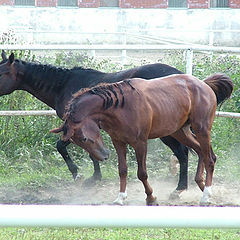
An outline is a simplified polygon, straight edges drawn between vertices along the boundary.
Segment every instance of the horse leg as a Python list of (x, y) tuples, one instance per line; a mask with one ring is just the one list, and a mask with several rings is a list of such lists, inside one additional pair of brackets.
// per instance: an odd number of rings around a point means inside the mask
[(190, 126), (187, 126), (179, 130), (173, 134), (171, 135), (183, 144), (193, 149), (197, 153), (199, 158), (198, 163), (197, 171), (196, 173), (195, 180), (201, 190), (203, 191), (204, 187), (204, 180), (203, 176), (204, 168), (204, 164), (200, 144), (196, 139), (189, 127)]
[(126, 159), (127, 147), (126, 143), (125, 143), (118, 141), (112, 139), (113, 144), (116, 150), (118, 157), (118, 168), (120, 179), (120, 189), (119, 194), (116, 200), (113, 202), (114, 204), (123, 205), (123, 201), (127, 198), (126, 186), (127, 182), (127, 166)]
[[(192, 122), (192, 127), (196, 136), (193, 135), (189, 128), (185, 127), (181, 129), (172, 135), (174, 137), (185, 145), (186, 145), (194, 149), (197, 153), (199, 157), (198, 165), (196, 174), (195, 179), (199, 187), (203, 192), (203, 195), (200, 202), (202, 204), (208, 203), (211, 195), (211, 189), (214, 166), (216, 159), (216, 157), (212, 150), (210, 142), (210, 134), (211, 124), (206, 125), (205, 127), (198, 123)], [(206, 170), (206, 176), (205, 185), (204, 183), (203, 172), (204, 174), (204, 166)]]
[(212, 147), (210, 141), (210, 131), (208, 130), (202, 130), (202, 131), (197, 134), (196, 134), (198, 142), (200, 143), (201, 148), (202, 162), (203, 160), (202, 169), (204, 164), (206, 172), (206, 174), (205, 187), (203, 183), (201, 187), (200, 187), (203, 191), (203, 195), (201, 199), (200, 204), (208, 204), (209, 202), (209, 197), (211, 197), (212, 193), (211, 187), (212, 185), (212, 181), (215, 163), (216, 161), (216, 157), (214, 153), (213, 152)]
[(72, 142), (68, 141), (64, 142), (65, 141), (59, 140), (57, 143), (56, 147), (58, 151), (61, 155), (65, 161), (68, 167), (68, 168), (72, 174), (74, 180), (78, 180), (76, 179), (80, 176), (78, 176), (78, 167), (74, 164), (67, 151), (67, 149), (66, 147)]
[(179, 179), (177, 187), (170, 195), (170, 199), (175, 199), (179, 198), (180, 194), (185, 190), (188, 188), (188, 152), (189, 152), (188, 148), (172, 137), (171, 136), (167, 136), (167, 137), (160, 138), (164, 144), (168, 146), (173, 152), (174, 154), (177, 158), (179, 162), (180, 166), (180, 170)]
[(157, 198), (152, 195), (153, 191), (153, 190), (149, 183), (148, 182), (148, 177), (146, 167), (146, 162), (147, 146), (147, 142), (140, 142), (142, 143), (138, 143), (137, 146), (134, 147), (136, 155), (138, 166), (138, 168), (137, 175), (140, 181), (142, 181), (142, 182), (144, 186), (146, 195), (147, 195), (146, 202), (147, 205), (158, 205), (157, 200)]
[(94, 169), (94, 171), (93, 176), (92, 176), (84, 181), (83, 183), (83, 187), (84, 185), (85, 187), (95, 185), (96, 181), (100, 181), (102, 178), (102, 176), (100, 168), (99, 161), (98, 161), (93, 157), (90, 155), (89, 156), (93, 163)]

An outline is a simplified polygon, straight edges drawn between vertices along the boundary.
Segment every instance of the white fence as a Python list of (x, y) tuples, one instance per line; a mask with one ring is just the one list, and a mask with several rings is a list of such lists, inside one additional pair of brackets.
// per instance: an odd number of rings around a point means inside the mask
[(28, 45), (30, 44), (22, 45), (17, 44), (15, 45), (11, 45), (1, 44), (0, 49), (9, 50), (39, 50), (37, 51), (44, 50), (93, 50), (91, 51), (100, 50), (122, 50), (122, 64), (125, 64), (126, 60), (126, 51), (129, 50), (187, 50), (186, 59), (186, 74), (192, 74), (193, 56), (194, 51), (202, 51), (221, 52), (236, 53), (240, 53), (240, 48), (230, 47), (215, 47), (211, 46), (193, 45), (158, 45), (160, 44), (152, 45), (131, 45), (125, 44), (97, 45), (67, 45), (69, 44), (63, 45), (59, 45), (55, 44), (49, 45), (40, 45), (42, 44)]
[[(19, 110), (15, 110), (13, 111), (0, 111), (0, 116), (56, 116), (56, 111), (54, 110)], [(235, 118), (240, 118), (240, 113), (226, 112), (221, 112), (217, 111), (216, 114), (217, 117)]]
[(45, 205), (0, 205), (0, 227), (69, 227), (139, 227), (178, 228), (240, 228), (240, 207), (202, 207), (164, 206), (157, 206), (153, 207), (147, 206), (99, 206)]

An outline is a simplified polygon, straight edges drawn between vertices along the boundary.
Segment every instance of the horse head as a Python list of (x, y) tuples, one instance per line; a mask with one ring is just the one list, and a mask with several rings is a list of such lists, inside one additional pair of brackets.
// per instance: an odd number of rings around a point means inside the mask
[(96, 121), (90, 118), (87, 118), (82, 121), (77, 123), (73, 122), (72, 122), (70, 118), (66, 118), (64, 125), (62, 127), (51, 130), (51, 132), (56, 133), (63, 131), (62, 141), (66, 141), (70, 140), (72, 141), (77, 145), (81, 147), (97, 160), (100, 161), (107, 160), (109, 156), (109, 149), (105, 148), (103, 140), (100, 131), (100, 129)]
[(90, 119), (86, 119), (81, 123), (81, 127), (79, 130), (79, 137), (76, 138), (80, 139), (80, 141), (79, 145), (84, 149), (92, 156), (97, 160), (100, 161), (107, 160), (109, 156), (109, 151), (106, 147), (105, 149), (104, 143), (102, 137), (100, 133), (100, 129), (98, 125), (94, 120)]
[(14, 55), (12, 52), (8, 59), (4, 51), (2, 51), (2, 60), (0, 63), (0, 96), (3, 95), (9, 94), (11, 93), (18, 88), (19, 82), (18, 76), (19, 76), (24, 73), (23, 72), (22, 69), (22, 65), (20, 61), (14, 59)]

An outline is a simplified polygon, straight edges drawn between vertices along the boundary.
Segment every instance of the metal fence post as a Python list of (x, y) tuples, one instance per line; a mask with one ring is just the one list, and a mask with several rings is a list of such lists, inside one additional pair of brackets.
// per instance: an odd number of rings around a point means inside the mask
[(189, 49), (187, 50), (186, 59), (186, 73), (192, 75), (192, 71), (193, 59), (193, 50)]
[[(127, 50), (122, 50), (121, 61), (122, 66), (124, 66), (126, 64)], [(126, 45), (127, 41), (127, 36), (125, 32), (123, 34), (123, 40), (122, 44), (125, 45)]]

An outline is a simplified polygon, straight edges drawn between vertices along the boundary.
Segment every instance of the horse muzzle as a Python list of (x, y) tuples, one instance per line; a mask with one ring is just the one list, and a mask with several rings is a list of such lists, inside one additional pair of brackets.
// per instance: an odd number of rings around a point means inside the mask
[(108, 149), (104, 148), (102, 148), (101, 151), (99, 151), (96, 157), (98, 161), (104, 161), (108, 159), (110, 155), (110, 151)]

